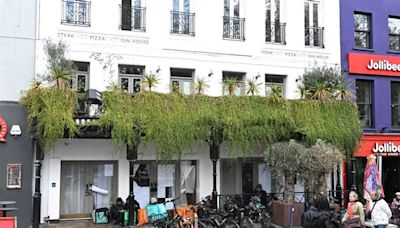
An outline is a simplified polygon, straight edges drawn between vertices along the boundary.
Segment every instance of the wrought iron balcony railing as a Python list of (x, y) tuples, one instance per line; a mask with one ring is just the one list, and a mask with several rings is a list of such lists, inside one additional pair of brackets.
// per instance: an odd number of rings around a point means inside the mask
[(133, 7), (129, 5), (120, 5), (121, 15), (121, 22), (119, 28), (122, 30), (127, 30), (132, 31), (130, 30), (146, 31), (146, 8), (142, 7)]
[(286, 23), (273, 23), (266, 21), (266, 30), (265, 41), (268, 42), (275, 43), (286, 44), (285, 36), (286, 34)]
[(90, 1), (80, 1), (66, 0), (62, 0), (62, 18), (61, 22), (62, 24), (66, 24), (84, 26), (90, 26), (91, 3)]
[(307, 46), (311, 46), (324, 48), (324, 27), (305, 27), (305, 45)]
[(175, 11), (171, 11), (171, 30), (170, 32), (174, 34), (185, 34), (193, 36), (195, 35), (195, 15), (194, 13), (184, 12)]
[(242, 40), (243, 42), (245, 39), (245, 18), (234, 17), (230, 17), (224, 16), (223, 19), (223, 38), (226, 39)]

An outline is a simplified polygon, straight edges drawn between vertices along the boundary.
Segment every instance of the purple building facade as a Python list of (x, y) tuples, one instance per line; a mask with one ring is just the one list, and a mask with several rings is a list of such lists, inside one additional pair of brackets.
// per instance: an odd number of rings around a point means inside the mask
[(362, 193), (363, 173), (366, 162), (365, 158), (371, 154), (378, 155), (378, 164), (380, 168), (386, 197), (389, 201), (395, 192), (400, 191), (400, 153), (392, 153), (383, 149), (377, 152), (372, 148), (391, 142), (395, 145), (400, 145), (400, 4), (398, 0), (340, 0), (341, 16), (340, 20), (341, 40), (341, 57), (342, 67), (353, 91), (357, 97), (356, 102), (358, 106), (360, 118), (364, 132), (360, 148), (355, 151), (356, 163), (356, 174), (354, 178), (348, 171), (347, 189), (355, 182), (358, 192)]

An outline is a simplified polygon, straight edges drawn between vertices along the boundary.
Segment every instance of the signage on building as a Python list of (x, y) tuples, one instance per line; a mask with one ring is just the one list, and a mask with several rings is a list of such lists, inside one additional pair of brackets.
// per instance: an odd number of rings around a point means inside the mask
[(364, 54), (354, 53), (349, 53), (348, 56), (349, 69), (349, 73), (360, 74), (378, 75), (391, 76), (400, 76), (400, 57), (387, 56), (375, 55)]
[(16, 136), (20, 136), (22, 132), (20, 126), (21, 125), (12, 125), (10, 132), (10, 135), (15, 137)]
[(7, 124), (5, 120), (0, 116), (0, 143), (2, 143), (6, 142), (6, 139), (5, 139), (7, 132)]
[(378, 156), (400, 156), (400, 135), (389, 135), (369, 134), (367, 135), (363, 135), (360, 142), (359, 148), (356, 149), (354, 156), (357, 157), (366, 157), (370, 155), (370, 154), (374, 154)]

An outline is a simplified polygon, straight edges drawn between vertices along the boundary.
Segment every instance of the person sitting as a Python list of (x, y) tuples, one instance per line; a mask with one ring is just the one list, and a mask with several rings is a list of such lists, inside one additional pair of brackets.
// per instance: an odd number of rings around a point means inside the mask
[(260, 199), (262, 204), (266, 207), (267, 207), (268, 203), (267, 195), (266, 191), (262, 189), (262, 185), (260, 184), (258, 184), (255, 189), (254, 191), (255, 195), (259, 197)]
[(112, 205), (110, 209), (110, 216), (111, 218), (114, 222), (114, 224), (122, 224), (123, 220), (124, 203), (122, 199), (123, 198), (118, 197), (116, 200), (115, 204)]
[(319, 199), (314, 202), (309, 203), (311, 204), (309, 210), (304, 213), (304, 223), (303, 227), (306, 228), (336, 228), (340, 227), (340, 226), (339, 222), (334, 220), (333, 217), (332, 213), (330, 209), (328, 200), (324, 197), (320, 197)]

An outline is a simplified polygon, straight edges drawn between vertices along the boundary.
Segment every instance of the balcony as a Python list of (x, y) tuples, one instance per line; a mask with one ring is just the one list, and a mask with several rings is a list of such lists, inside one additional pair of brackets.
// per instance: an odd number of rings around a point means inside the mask
[(120, 5), (121, 17), (121, 22), (119, 28), (122, 30), (126, 30), (130, 31), (135, 30), (144, 32), (145, 30), (146, 32), (146, 25), (145, 21), (146, 15), (146, 8), (142, 7), (133, 7), (130, 5)]
[(285, 36), (286, 32), (286, 23), (273, 23), (266, 21), (266, 28), (265, 41), (269, 43), (273, 43), (286, 44)]
[(245, 18), (231, 17), (224, 16), (223, 19), (223, 38), (226, 39), (237, 40), (244, 41), (245, 39)]
[(305, 27), (305, 45), (307, 46), (324, 48), (324, 27)]
[(173, 34), (181, 34), (194, 36), (195, 35), (195, 31), (194, 27), (195, 23), (195, 14), (186, 12), (171, 11), (171, 28), (170, 33)]
[(63, 0), (62, 3), (62, 18), (61, 23), (64, 24), (82, 26), (90, 26), (91, 1), (81, 1)]

